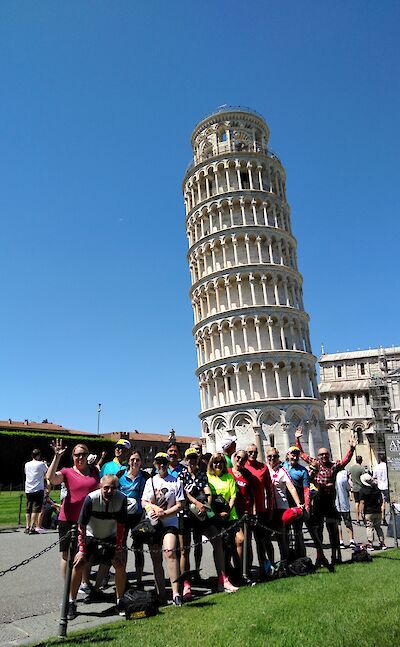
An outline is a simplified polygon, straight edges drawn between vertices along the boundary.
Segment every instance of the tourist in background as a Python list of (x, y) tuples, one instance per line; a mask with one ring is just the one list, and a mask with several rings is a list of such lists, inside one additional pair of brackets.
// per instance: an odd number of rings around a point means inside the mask
[(381, 526), (381, 522), (382, 494), (371, 474), (365, 472), (361, 477), (360, 504), (360, 514), (364, 517), (368, 542), (367, 549), (370, 552), (374, 551), (374, 547), (373, 543), (375, 530), (378, 538), (381, 550), (387, 550), (384, 540), (384, 535)]
[(45, 490), (44, 478), (47, 472), (47, 465), (41, 458), (41, 453), (39, 449), (33, 449), (31, 455), (31, 460), (26, 463), (24, 467), (25, 479), (26, 507), (26, 522), (25, 533), (32, 535), (37, 534), (37, 528), (39, 524), (39, 516), (42, 510), (44, 498), (44, 488)]
[(337, 473), (335, 485), (336, 493), (336, 498), (335, 502), (336, 508), (339, 514), (338, 525), (339, 532), (340, 548), (345, 548), (341, 524), (342, 520), (349, 535), (351, 548), (356, 548), (357, 544), (354, 540), (354, 535), (353, 526), (350, 514), (350, 502), (349, 495), (351, 487), (349, 480), (349, 475), (346, 470), (342, 470)]
[(386, 503), (389, 503), (389, 494), (388, 477), (388, 473), (385, 454), (379, 452), (378, 457), (378, 465), (376, 465), (373, 471), (373, 476), (382, 495), (382, 510), (381, 508), (382, 521), (381, 522), (383, 526), (387, 526), (388, 524), (386, 520), (386, 511), (385, 509)]
[(355, 507), (356, 523), (361, 526), (361, 522), (359, 510), (359, 500), (360, 502), (359, 494), (362, 487), (361, 476), (366, 472), (366, 468), (362, 464), (362, 456), (357, 455), (355, 458), (355, 464), (351, 466), (348, 470), (351, 477), (351, 489), (355, 503)]

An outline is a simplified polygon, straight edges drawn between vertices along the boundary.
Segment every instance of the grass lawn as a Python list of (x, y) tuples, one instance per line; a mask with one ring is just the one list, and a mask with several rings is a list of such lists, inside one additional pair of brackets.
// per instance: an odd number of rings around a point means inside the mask
[[(75, 633), (61, 643), (65, 646), (84, 644), (99, 645), (105, 643), (114, 643), (115, 647), (131, 647), (136, 644), (142, 647), (334, 647), (351, 647), (356, 644), (365, 647), (388, 647), (400, 644), (399, 600), (400, 562), (400, 550), (392, 550), (375, 555), (372, 563), (346, 564), (339, 567), (334, 575), (323, 570), (312, 576), (285, 579), (240, 590), (237, 594), (209, 596), (179, 608), (164, 608), (159, 615), (148, 619), (113, 623), (90, 631)], [(41, 647), (58, 644), (57, 640), (40, 643)]]
[[(0, 527), (13, 526), (17, 527), (18, 523), (18, 516), (21, 493), (22, 495), (21, 524), (25, 526), (26, 498), (24, 492), (14, 492), (2, 491), (0, 494)], [(51, 494), (52, 498), (57, 502), (59, 502), (60, 490), (53, 490)]]

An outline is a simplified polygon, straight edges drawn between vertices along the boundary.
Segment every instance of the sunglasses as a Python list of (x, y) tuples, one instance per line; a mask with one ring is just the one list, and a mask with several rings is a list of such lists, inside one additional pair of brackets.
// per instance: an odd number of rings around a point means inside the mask
[(75, 453), (74, 456), (76, 458), (82, 458), (87, 456), (88, 455), (87, 452), (81, 453)]
[(223, 465), (224, 463), (224, 461), (217, 460), (219, 461), (214, 461), (214, 463), (212, 464), (217, 465)]
[(268, 460), (276, 458), (279, 458), (279, 454), (275, 454), (273, 455), (268, 455), (267, 458)]
[(258, 454), (257, 450), (250, 450), (249, 452), (248, 450), (248, 455), (256, 455)]
[(319, 453), (318, 456), (329, 456), (329, 453), (327, 452), (321, 452), (323, 453)]
[(236, 460), (239, 462), (245, 462), (246, 458), (243, 456), (236, 456)]
[(103, 486), (103, 489), (106, 490), (115, 490), (118, 488), (115, 486)]

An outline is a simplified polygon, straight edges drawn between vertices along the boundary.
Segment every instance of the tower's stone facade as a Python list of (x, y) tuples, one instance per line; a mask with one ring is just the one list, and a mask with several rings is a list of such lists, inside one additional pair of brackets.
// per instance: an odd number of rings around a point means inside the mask
[(322, 403), (318, 393), (315, 366), (316, 359), (311, 350), (308, 327), (309, 318), (303, 307), (302, 277), (297, 268), (296, 241), (291, 231), (290, 210), (286, 198), (286, 175), (280, 160), (268, 149), (269, 129), (263, 118), (253, 111), (241, 108), (223, 108), (199, 122), (192, 135), (194, 159), (184, 178), (183, 189), (186, 211), (186, 227), (189, 244), (188, 259), (192, 281), (191, 294), (195, 323), (193, 331), (197, 350), (198, 364), (197, 374), (200, 388), (202, 433), (209, 451), (216, 450), (223, 435), (234, 432), (238, 438), (238, 447), (255, 441), (263, 454), (266, 446), (273, 444), (283, 453), (294, 440), (294, 429), (301, 422), (305, 428), (304, 443), (312, 453), (320, 444), (327, 444)]

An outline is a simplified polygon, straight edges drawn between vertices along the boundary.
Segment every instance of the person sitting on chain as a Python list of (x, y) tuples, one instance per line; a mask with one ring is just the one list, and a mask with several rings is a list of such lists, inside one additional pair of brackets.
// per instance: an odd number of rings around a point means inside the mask
[[(313, 481), (317, 488), (317, 492), (313, 500), (312, 515), (310, 523), (315, 529), (322, 543), (323, 529), (323, 525), (325, 520), (328, 532), (331, 549), (331, 561), (332, 565), (341, 561), (338, 527), (338, 513), (335, 506), (335, 482), (337, 472), (343, 469), (348, 464), (352, 457), (358, 441), (353, 437), (350, 441), (350, 449), (342, 460), (334, 462), (330, 459), (330, 454), (328, 448), (320, 448), (317, 455), (318, 470), (315, 474)], [(298, 427), (295, 432), (296, 440), (296, 445), (299, 449), (301, 458), (310, 465), (315, 459), (304, 452), (300, 440), (302, 436), (302, 428)], [(324, 556), (318, 551), (316, 565), (325, 565)]]
[[(77, 570), (82, 569), (87, 562), (97, 558), (100, 563), (112, 564), (115, 570), (115, 577), (117, 610), (122, 613), (123, 609), (122, 599), (125, 591), (126, 583), (126, 549), (125, 545), (127, 517), (127, 497), (118, 490), (118, 479), (115, 475), (107, 474), (100, 479), (100, 489), (90, 493), (85, 499), (78, 522), (78, 551), (74, 559), (74, 565)], [(99, 590), (94, 587), (85, 600), (86, 603), (99, 600)], [(68, 612), (68, 618), (76, 617), (76, 602), (70, 601)]]

